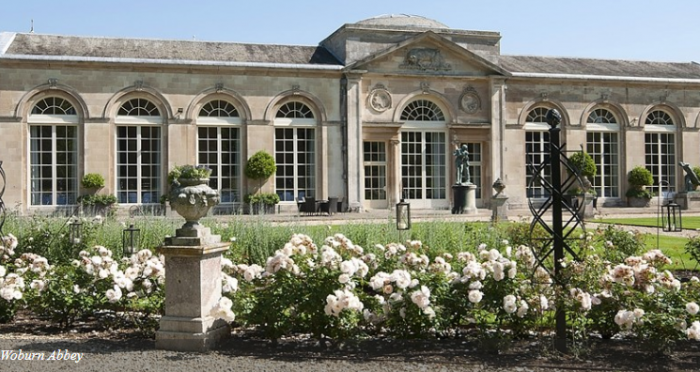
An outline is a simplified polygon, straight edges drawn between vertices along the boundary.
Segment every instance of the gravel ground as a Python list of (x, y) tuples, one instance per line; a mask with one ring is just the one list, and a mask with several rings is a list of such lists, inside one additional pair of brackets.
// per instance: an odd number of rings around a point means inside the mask
[[(322, 348), (317, 341), (285, 340), (272, 347), (268, 341), (238, 336), (226, 341), (218, 349), (205, 353), (191, 353), (156, 350), (154, 340), (145, 338), (107, 339), (102, 336), (92, 338), (88, 335), (34, 336), (0, 334), (0, 359), (10, 350), (15, 354), (22, 350), (23, 355), (43, 355), (44, 360), (23, 361), (0, 360), (1, 371), (189, 371), (197, 370), (270, 372), (361, 371), (373, 372), (388, 371), (521, 371), (697, 371), (700, 366), (700, 343), (682, 343), (671, 356), (652, 355), (631, 342), (594, 340), (589, 346), (591, 351), (577, 358), (572, 356), (560, 356), (537, 341), (521, 341), (498, 353), (476, 344), (458, 340), (406, 341), (378, 340), (362, 341)], [(56, 352), (79, 360), (48, 360)]]

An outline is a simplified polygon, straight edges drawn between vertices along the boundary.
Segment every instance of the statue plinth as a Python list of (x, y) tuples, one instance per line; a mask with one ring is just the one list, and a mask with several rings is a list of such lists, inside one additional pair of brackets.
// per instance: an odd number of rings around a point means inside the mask
[(496, 222), (504, 221), (508, 220), (508, 208), (507, 203), (508, 197), (504, 194), (499, 193), (493, 196), (491, 200), (491, 204), (492, 214), (491, 221)]
[(477, 210), (475, 204), (475, 195), (476, 185), (469, 183), (467, 184), (455, 184), (452, 186), (453, 194), (453, 203), (452, 214), (477, 214)]
[(156, 333), (156, 349), (203, 352), (215, 347), (219, 341), (230, 335), (230, 328), (226, 320), (213, 318), (210, 311), (220, 302), (222, 292), (221, 265), (222, 253), (229, 249), (230, 243), (222, 243), (220, 235), (212, 235), (209, 229), (199, 223), (199, 219), (205, 215), (209, 209), (218, 203), (218, 193), (203, 183), (173, 187), (170, 194), (178, 208), (173, 209), (186, 219), (186, 223), (179, 229), (174, 237), (166, 237), (163, 245), (156, 250), (165, 257), (165, 315), (160, 319), (159, 329)]

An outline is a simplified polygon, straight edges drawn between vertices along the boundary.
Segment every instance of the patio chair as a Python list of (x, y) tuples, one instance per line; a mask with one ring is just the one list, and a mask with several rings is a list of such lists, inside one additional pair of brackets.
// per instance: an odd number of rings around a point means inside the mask
[(333, 212), (336, 212), (337, 208), (337, 197), (332, 197), (325, 201), (321, 202), (319, 206), (319, 213), (326, 213), (330, 216)]
[(344, 204), (344, 197), (339, 197), (336, 204), (336, 212), (340, 212), (341, 213), (345, 212), (343, 204)]
[(300, 207), (299, 212), (301, 213), (305, 213), (306, 215), (310, 215), (315, 214), (317, 209), (316, 204), (315, 198), (313, 197), (308, 197), (306, 198), (305, 198), (304, 202), (300, 204)]
[(303, 203), (304, 205), (305, 199), (303, 198), (300, 199), (295, 197), (295, 199), (298, 209), (298, 213), (301, 213), (301, 210)]

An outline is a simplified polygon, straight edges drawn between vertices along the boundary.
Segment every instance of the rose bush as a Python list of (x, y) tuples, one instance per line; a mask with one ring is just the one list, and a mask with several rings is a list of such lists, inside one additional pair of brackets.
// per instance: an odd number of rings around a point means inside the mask
[[(561, 285), (557, 284), (550, 269), (539, 266), (531, 248), (522, 244), (514, 247), (506, 240), (446, 252), (434, 250), (417, 240), (361, 247), (342, 234), (334, 234), (318, 245), (308, 235), (296, 234), (261, 265), (249, 262), (234, 245), (222, 261), (222, 298), (209, 314), (240, 326), (257, 327), (272, 340), (291, 334), (307, 334), (319, 339), (340, 340), (355, 337), (391, 336), (405, 338), (428, 337), (463, 337), (481, 340), (504, 340), (550, 334), (554, 328), (554, 313), (558, 307), (567, 313), (569, 338), (579, 341), (592, 337), (623, 337), (652, 342), (657, 351), (668, 351), (677, 340), (700, 340), (700, 281), (695, 277), (683, 283), (664, 268), (671, 262), (659, 249), (641, 253), (634, 244), (636, 236), (607, 229), (582, 236), (580, 261), (562, 260)], [(17, 238), (10, 234), (2, 239), (0, 250), (0, 316), (7, 322), (18, 309), (25, 308), (67, 327), (75, 320), (91, 315), (114, 320), (129, 320), (146, 330), (156, 330), (158, 315), (163, 314), (165, 270), (162, 259), (148, 250), (142, 250), (129, 257), (114, 259), (110, 249), (100, 246), (82, 249), (70, 263), (53, 265), (41, 256), (27, 252), (16, 258)], [(551, 259), (544, 263), (553, 268)]]

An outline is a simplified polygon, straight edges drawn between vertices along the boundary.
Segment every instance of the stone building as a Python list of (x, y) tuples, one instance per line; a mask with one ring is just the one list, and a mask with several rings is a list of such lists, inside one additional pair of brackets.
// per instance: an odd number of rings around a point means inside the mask
[(627, 172), (636, 165), (646, 166), (667, 192), (684, 187), (679, 160), (700, 166), (700, 64), (500, 55), (500, 33), (451, 29), (436, 21), (416, 16), (390, 15), (345, 24), (315, 46), (241, 44), (237, 43), (84, 37), (0, 32), (0, 159), (9, 179), (3, 201), (23, 213), (50, 212), (71, 208), (82, 193), (79, 180), (86, 173), (102, 173), (108, 184), (100, 193), (116, 194), (121, 208), (157, 204), (167, 188), (166, 172), (175, 164), (202, 164), (213, 168), (212, 186), (222, 190), (222, 207), (233, 211), (259, 183), (247, 180), (242, 172), (246, 159), (261, 149), (275, 156), (278, 172), (265, 183), (262, 190), (279, 194), (281, 210), (296, 210), (296, 197), (342, 197), (351, 210), (390, 208), (403, 195), (415, 208), (444, 209), (451, 207), (451, 186), (455, 178), (452, 150), (466, 143), (470, 151), (471, 179), (477, 186), (477, 205), (487, 208), (492, 196), (491, 184), (499, 178), (506, 184), (511, 206), (524, 207), (528, 197), (541, 197), (544, 190), (527, 187), (526, 162), (541, 162), (548, 135), (543, 115), (552, 107), (563, 113), (563, 139), (569, 150), (585, 149), (595, 158), (599, 172), (592, 182), (601, 202), (611, 206), (626, 205)]

